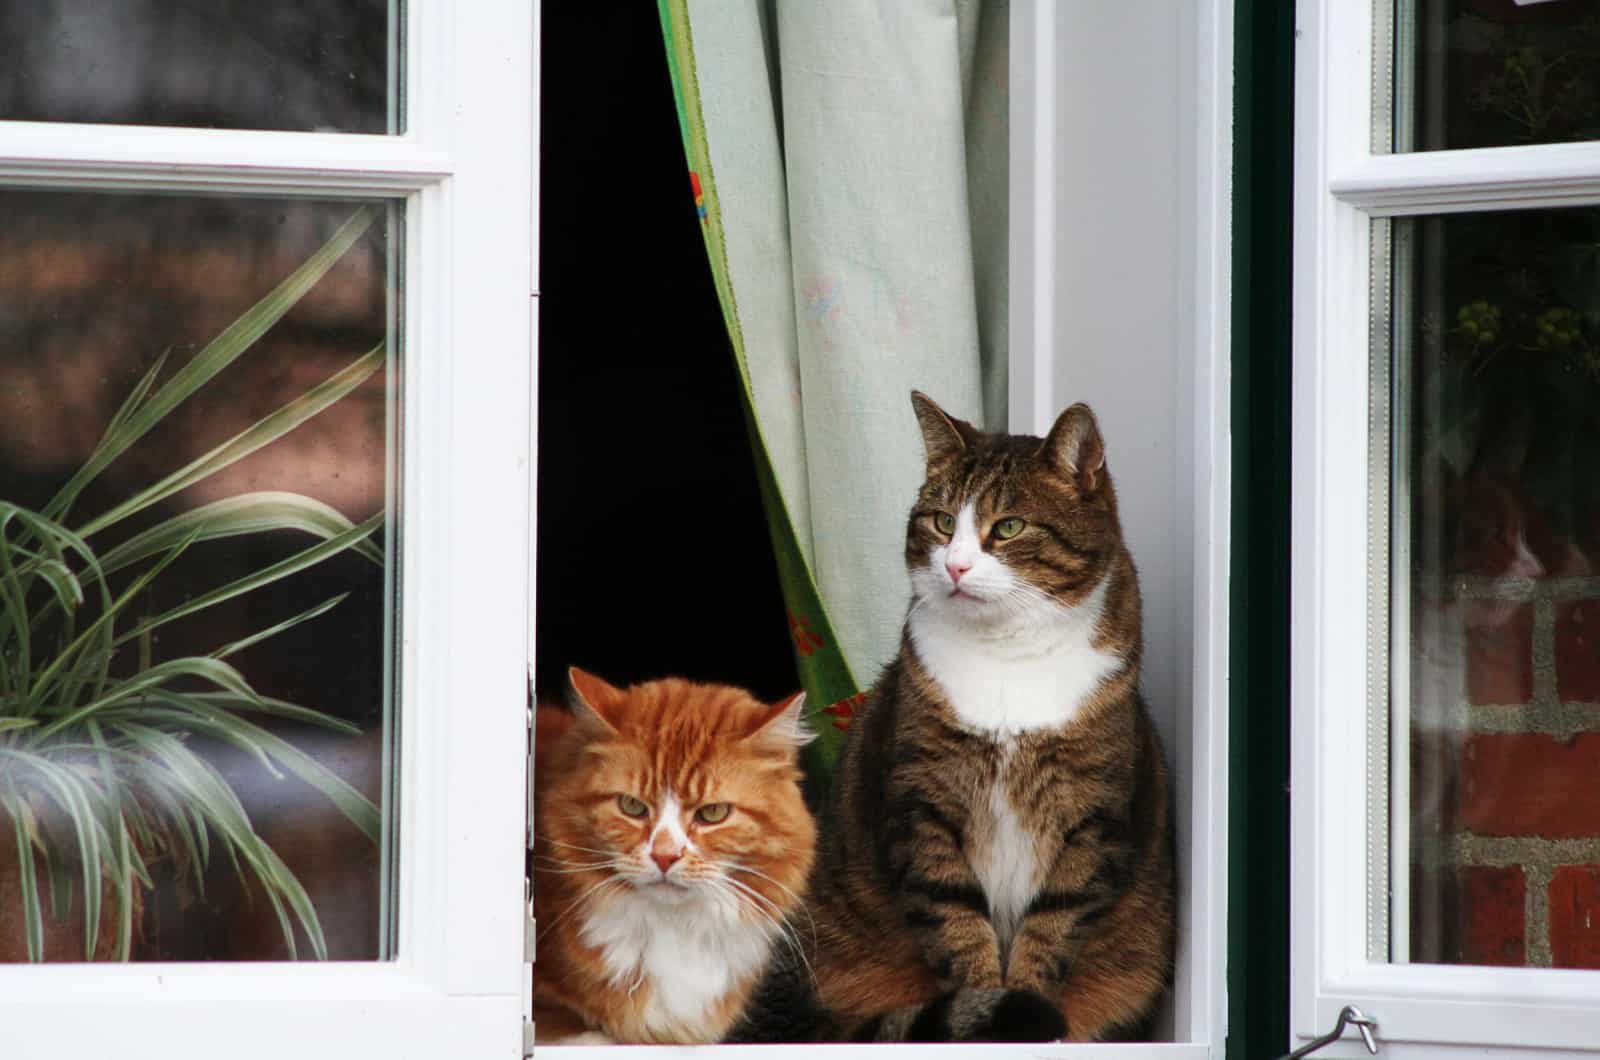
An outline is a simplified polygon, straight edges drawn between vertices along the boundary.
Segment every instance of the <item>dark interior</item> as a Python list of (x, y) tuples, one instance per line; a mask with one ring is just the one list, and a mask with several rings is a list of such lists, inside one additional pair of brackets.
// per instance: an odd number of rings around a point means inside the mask
[(655, 3), (633, 2), (543, 5), (543, 25), (536, 687), (542, 697), (560, 696), (567, 665), (579, 665), (619, 684), (667, 675), (741, 684), (770, 699), (799, 687), (740, 406), (737, 375), (710, 275), (684, 158)]

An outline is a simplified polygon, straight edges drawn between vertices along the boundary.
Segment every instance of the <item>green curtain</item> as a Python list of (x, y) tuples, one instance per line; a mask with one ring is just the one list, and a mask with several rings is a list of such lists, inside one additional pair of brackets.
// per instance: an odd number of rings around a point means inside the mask
[(816, 712), (812, 770), (829, 768), (861, 684), (895, 653), (908, 593), (902, 557), (905, 516), (922, 476), (921, 442), (909, 404), (909, 390), (923, 389), (955, 414), (998, 428), (1006, 421), (1007, 107), (1008, 3), (999, 0), (658, 0), (695, 200), (741, 380), (745, 409), (802, 680)]

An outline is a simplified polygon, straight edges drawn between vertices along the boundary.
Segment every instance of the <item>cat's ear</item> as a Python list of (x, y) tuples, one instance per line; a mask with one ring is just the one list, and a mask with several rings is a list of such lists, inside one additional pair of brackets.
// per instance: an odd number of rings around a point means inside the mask
[(923, 436), (927, 466), (931, 469), (959, 456), (978, 442), (981, 433), (970, 424), (950, 416), (922, 392), (912, 390), (911, 399)]
[(1046, 438), (1041, 451), (1059, 470), (1074, 479), (1082, 495), (1088, 495), (1097, 491), (1104, 482), (1105, 453), (1103, 440), (1093, 413), (1087, 405), (1078, 402), (1065, 410), (1059, 417)]
[(575, 666), (568, 668), (569, 688), (568, 701), (581, 725), (593, 731), (612, 733), (616, 731), (615, 719), (616, 713), (624, 697), (624, 693), (602, 679)]
[(790, 755), (811, 741), (816, 736), (805, 724), (803, 715), (807, 693), (802, 691), (781, 700), (769, 707), (746, 738), (759, 746)]

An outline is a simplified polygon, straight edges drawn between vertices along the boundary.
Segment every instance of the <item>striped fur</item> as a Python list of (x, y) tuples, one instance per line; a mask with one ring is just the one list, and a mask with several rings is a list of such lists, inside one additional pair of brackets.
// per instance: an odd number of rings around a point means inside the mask
[[(1047, 439), (981, 433), (914, 394), (928, 454), (928, 477), (908, 521), (906, 554), (914, 596), (899, 654), (880, 677), (849, 733), (823, 823), (807, 906), (817, 931), (812, 980), (783, 961), (773, 967), (735, 1036), (748, 1041), (891, 1038), (939, 1029), (948, 1037), (1021, 1039), (1031, 1034), (1088, 1041), (1122, 1039), (1142, 1033), (1171, 979), (1174, 941), (1174, 869), (1167, 771), (1158, 739), (1140, 697), (1140, 597), (1134, 565), (1123, 542), (1099, 430), (1085, 405), (1066, 410)], [(1036, 1019), (1041, 999), (1048, 999), (1065, 1028)]]

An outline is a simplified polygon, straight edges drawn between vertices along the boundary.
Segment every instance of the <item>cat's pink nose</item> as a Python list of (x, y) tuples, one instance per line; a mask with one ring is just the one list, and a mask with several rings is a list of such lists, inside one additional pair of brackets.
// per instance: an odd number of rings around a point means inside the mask
[(946, 567), (953, 584), (958, 584), (962, 576), (972, 569), (972, 564), (970, 560), (951, 557), (946, 560)]
[(651, 858), (665, 876), (668, 871), (682, 856), (682, 851), (661, 852), (652, 850)]

